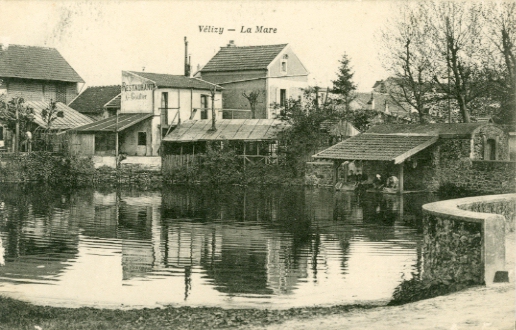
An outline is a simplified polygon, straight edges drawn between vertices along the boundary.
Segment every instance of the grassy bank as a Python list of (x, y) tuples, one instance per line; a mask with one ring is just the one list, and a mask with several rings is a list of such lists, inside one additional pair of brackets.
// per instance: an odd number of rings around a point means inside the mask
[(371, 307), (365, 306), (345, 306), (323, 307), (296, 308), (285, 310), (201, 308), (182, 307), (178, 308), (171, 307), (151, 309), (129, 310), (117, 310), (86, 308), (73, 309), (38, 306), (8, 298), (0, 297), (0, 329), (37, 329), (36, 327), (46, 330), (55, 329), (163, 329), (222, 329), (235, 328), (243, 326), (263, 326), (277, 324), (294, 319), (298, 320), (316, 317), (335, 315), (357, 309), (366, 309)]

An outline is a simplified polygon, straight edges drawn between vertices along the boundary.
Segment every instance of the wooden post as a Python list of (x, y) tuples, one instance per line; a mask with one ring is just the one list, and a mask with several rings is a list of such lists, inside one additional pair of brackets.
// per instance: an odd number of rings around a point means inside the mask
[(19, 149), (20, 131), (19, 130), (19, 103), (20, 105), (19, 97), (16, 101), (15, 108), (15, 120), (16, 118), (15, 127), (15, 138), (14, 151), (17, 155), (19, 151)]
[(244, 163), (243, 164), (244, 170), (245, 172), (246, 162), (246, 143), (247, 142), (243, 141), (244, 146), (243, 151), (243, 159)]
[(333, 165), (333, 186), (335, 187), (336, 184), (338, 179), (339, 169), (340, 166), (342, 162), (341, 160), (334, 160)]
[(402, 194), (404, 190), (404, 163), (403, 161), (400, 165), (399, 163), (399, 193)]

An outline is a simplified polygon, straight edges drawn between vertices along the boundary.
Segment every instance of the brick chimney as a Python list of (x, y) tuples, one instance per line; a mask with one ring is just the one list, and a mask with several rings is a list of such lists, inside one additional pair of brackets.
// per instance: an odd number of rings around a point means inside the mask
[(188, 43), (186, 35), (184, 38), (185, 47), (185, 51), (184, 68), (184, 74), (186, 77), (190, 77), (191, 68), (190, 63), (190, 59), (188, 53)]
[(229, 40), (229, 44), (228, 42), (227, 47), (236, 47), (235, 42), (234, 44), (234, 40)]

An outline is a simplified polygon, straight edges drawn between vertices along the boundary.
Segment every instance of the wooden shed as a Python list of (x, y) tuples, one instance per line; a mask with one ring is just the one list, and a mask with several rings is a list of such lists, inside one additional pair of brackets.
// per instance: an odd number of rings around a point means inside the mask
[(262, 161), (266, 163), (274, 163), (277, 159), (277, 137), (279, 132), (286, 127), (285, 123), (279, 120), (271, 119), (217, 119), (216, 124), (216, 130), (212, 130), (212, 121), (204, 120), (193, 120), (184, 122), (162, 139), (163, 170), (165, 171), (193, 163), (200, 154), (204, 154), (208, 143), (225, 148), (231, 148), (246, 162)]

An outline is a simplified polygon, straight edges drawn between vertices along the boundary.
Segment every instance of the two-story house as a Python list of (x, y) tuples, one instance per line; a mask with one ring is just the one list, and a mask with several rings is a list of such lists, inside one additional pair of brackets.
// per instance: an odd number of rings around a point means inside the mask
[[(302, 89), (308, 87), (308, 71), (288, 44), (253, 46), (238, 47), (231, 41), (226, 47), (222, 47), (219, 51), (196, 75), (203, 79), (224, 87), (222, 94), (224, 106), (224, 119), (239, 118), (273, 119), (275, 114), (275, 105), (283, 106), (289, 98), (299, 99), (302, 95)], [(249, 98), (253, 92), (256, 97), (253, 111)]]
[[(34, 109), (35, 119), (34, 127), (47, 127), (41, 115), (41, 111), (49, 106), (51, 100), (56, 101), (57, 110), (62, 111), (63, 116), (56, 119), (52, 124), (51, 130), (65, 130), (90, 123), (91, 119), (67, 106), (78, 94), (78, 86), (85, 82), (79, 75), (61, 55), (55, 48), (17, 45), (8, 45), (2, 44), (0, 50), (0, 95), (8, 101), (16, 97), (24, 98), (25, 105)], [(3, 128), (0, 131), (0, 139), (6, 148), (10, 148), (14, 142), (12, 133)]]
[(181, 75), (176, 75), (129, 71), (122, 71), (122, 78), (119, 114), (75, 129), (76, 135), (75, 152), (82, 155), (99, 156), (94, 159), (97, 166), (106, 165), (113, 167), (115, 154), (125, 154), (127, 158), (126, 163), (132, 162), (140, 164), (151, 163), (156, 165), (162, 161), (159, 155), (162, 138), (183, 121), (188, 120), (212, 119), (212, 111), (220, 114), (222, 107), (221, 87), (197, 78), (192, 78)]

